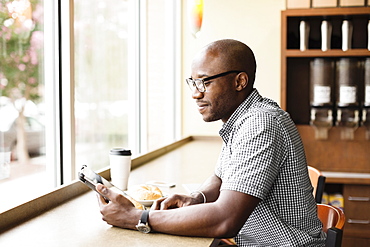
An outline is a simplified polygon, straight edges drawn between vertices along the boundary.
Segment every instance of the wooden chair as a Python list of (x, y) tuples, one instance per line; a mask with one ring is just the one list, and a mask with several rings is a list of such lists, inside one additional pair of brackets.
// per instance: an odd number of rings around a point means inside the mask
[(325, 245), (327, 247), (340, 247), (342, 242), (343, 229), (345, 222), (345, 216), (344, 212), (340, 209), (336, 207), (330, 205), (322, 204), (317, 204), (317, 206), (318, 216), (323, 225), (323, 231), (327, 233), (327, 237)]
[(317, 169), (313, 167), (309, 166), (308, 167), (308, 171), (312, 186), (314, 187), (313, 194), (317, 203), (321, 203), (325, 185), (325, 181), (326, 177), (322, 175), (322, 173)]

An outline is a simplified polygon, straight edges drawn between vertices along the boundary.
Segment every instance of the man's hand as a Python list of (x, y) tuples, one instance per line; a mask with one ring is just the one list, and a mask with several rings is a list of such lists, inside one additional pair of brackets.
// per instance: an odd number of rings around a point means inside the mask
[(178, 208), (196, 204), (200, 203), (198, 199), (194, 197), (186, 195), (174, 194), (170, 196), (165, 198), (159, 199), (155, 201), (154, 202), (151, 208), (153, 210), (164, 210), (174, 208)]
[[(98, 194), (98, 198), (100, 209), (102, 215), (102, 219), (111, 225), (116, 226), (123, 228), (135, 229), (135, 225), (136, 225), (141, 215), (141, 210), (136, 209), (132, 203), (126, 198), (123, 195), (116, 193), (105, 186), (100, 184), (96, 186), (97, 191), (104, 196)], [(109, 199), (108, 203), (105, 198)]]
[[(204, 199), (202, 195), (194, 196), (190, 196), (181, 194), (175, 194), (166, 198), (160, 199), (154, 202), (152, 209), (161, 210), (184, 207), (191, 205), (200, 204), (204, 202)], [(207, 179), (199, 189), (205, 194), (208, 202), (213, 202), (217, 200), (219, 196), (220, 187), (222, 182), (220, 178), (219, 178), (214, 174)]]

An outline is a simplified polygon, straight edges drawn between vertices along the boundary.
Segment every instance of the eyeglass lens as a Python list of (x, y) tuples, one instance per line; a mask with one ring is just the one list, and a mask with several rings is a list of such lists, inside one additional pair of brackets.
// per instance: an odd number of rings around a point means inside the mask
[(196, 89), (200, 92), (202, 93), (205, 92), (205, 88), (204, 81), (201, 79), (196, 79), (194, 80), (190, 78), (186, 79), (188, 85), (191, 91), (195, 91), (193, 90)]

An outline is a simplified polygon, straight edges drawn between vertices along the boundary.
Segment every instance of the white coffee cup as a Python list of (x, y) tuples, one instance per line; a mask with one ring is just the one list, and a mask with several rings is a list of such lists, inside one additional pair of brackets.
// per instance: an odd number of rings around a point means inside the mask
[(127, 190), (128, 181), (130, 173), (131, 167), (131, 151), (123, 148), (112, 148), (110, 151), (109, 155), (110, 159), (110, 171), (112, 184), (113, 184), (117, 187), (122, 190)]

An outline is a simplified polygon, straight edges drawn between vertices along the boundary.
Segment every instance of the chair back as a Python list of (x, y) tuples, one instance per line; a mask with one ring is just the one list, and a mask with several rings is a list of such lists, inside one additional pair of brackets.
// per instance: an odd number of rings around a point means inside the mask
[(317, 206), (318, 216), (323, 225), (323, 231), (327, 233), (327, 237), (325, 245), (327, 247), (340, 247), (342, 242), (343, 229), (345, 221), (345, 216), (344, 212), (340, 209), (336, 207), (330, 205), (322, 204), (317, 204)]
[(323, 229), (326, 233), (328, 229), (334, 227), (342, 230), (344, 226), (345, 220), (345, 215), (343, 211), (335, 206), (323, 204), (317, 204), (317, 206), (318, 216), (323, 225)]
[(322, 175), (322, 173), (317, 169), (311, 166), (308, 166), (309, 177), (312, 185), (314, 189), (313, 192), (313, 194), (317, 203), (321, 203), (325, 185), (325, 181), (326, 177)]

